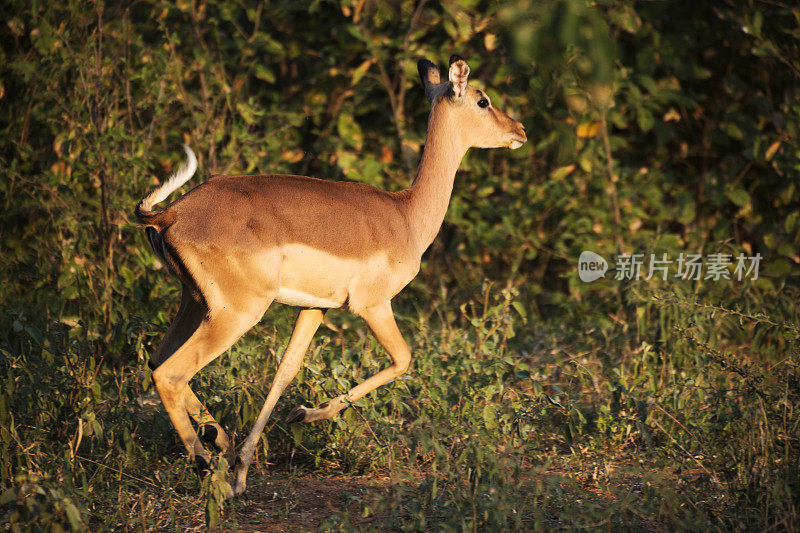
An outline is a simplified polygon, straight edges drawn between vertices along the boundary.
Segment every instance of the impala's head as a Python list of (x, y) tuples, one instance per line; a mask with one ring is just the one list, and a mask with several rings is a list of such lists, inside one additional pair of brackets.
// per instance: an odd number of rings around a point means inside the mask
[(519, 148), (527, 139), (523, 125), (493, 105), (487, 95), (481, 90), (468, 85), (470, 68), (462, 58), (454, 55), (450, 59), (450, 63), (447, 81), (442, 82), (438, 66), (427, 60), (420, 60), (417, 65), (427, 97), (435, 112), (449, 111), (456, 120), (465, 142), (471, 147), (486, 148), (507, 147), (513, 149)]

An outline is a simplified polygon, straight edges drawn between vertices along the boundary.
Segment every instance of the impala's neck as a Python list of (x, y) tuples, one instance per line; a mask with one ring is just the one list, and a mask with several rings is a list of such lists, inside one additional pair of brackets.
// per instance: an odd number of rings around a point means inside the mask
[(449, 204), (456, 172), (467, 149), (450, 109), (436, 106), (431, 113), (424, 150), (416, 178), (408, 190), (409, 198), (409, 216), (416, 243), (422, 248), (420, 254), (433, 242), (442, 224)]

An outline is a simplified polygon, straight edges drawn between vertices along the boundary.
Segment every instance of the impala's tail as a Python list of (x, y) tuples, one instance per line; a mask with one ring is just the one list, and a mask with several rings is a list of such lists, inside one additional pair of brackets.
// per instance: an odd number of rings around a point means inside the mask
[(153, 190), (138, 203), (135, 209), (135, 215), (138, 223), (148, 226), (159, 226), (161, 221), (159, 219), (163, 211), (152, 211), (153, 206), (161, 202), (190, 179), (194, 174), (197, 168), (197, 160), (193, 151), (186, 145), (183, 146), (187, 156), (187, 161), (164, 182), (160, 186)]

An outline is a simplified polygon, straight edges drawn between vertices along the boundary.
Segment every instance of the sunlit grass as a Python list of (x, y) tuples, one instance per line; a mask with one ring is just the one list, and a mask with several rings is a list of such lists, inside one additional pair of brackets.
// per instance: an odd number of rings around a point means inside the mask
[[(304, 369), (282, 399), (261, 441), (254, 467), (255, 479), (269, 479), (270, 472), (302, 476), (389, 476), (389, 485), (348, 495), (348, 507), (321, 518), (324, 530), (388, 528), (462, 530), (608, 527), (630, 529), (791, 527), (796, 522), (798, 396), (797, 326), (780, 315), (742, 316), (743, 312), (669, 297), (641, 303), (671, 313), (670, 330), (657, 341), (651, 335), (549, 323), (528, 324), (513, 306), (514, 293), (485, 286), (485, 297), (463, 308), (463, 325), (424, 323), (407, 316), (401, 325), (415, 353), (410, 373), (372, 393), (330, 422), (288, 426), (281, 418), (298, 403), (315, 404), (335, 396), (388, 363), (386, 355), (358, 321), (343, 331), (321, 330), (308, 353)], [(15, 330), (13, 322), (3, 347), (5, 389), (1, 394), (4, 524), (56, 524), (102, 530), (128, 528), (180, 529), (204, 524), (215, 484), (201, 481), (187, 460), (150, 383), (143, 356), (133, 367), (97, 367), (86, 350), (92, 345), (28, 324)], [(262, 324), (192, 381), (194, 388), (219, 420), (241, 439), (254, 421), (291, 328), (292, 312), (275, 309)], [(222, 502), (221, 524), (231, 526), (251, 518), (242, 502)], [(739, 328), (753, 334), (766, 327), (759, 344), (737, 342)], [(146, 350), (142, 328), (129, 338), (136, 350)]]

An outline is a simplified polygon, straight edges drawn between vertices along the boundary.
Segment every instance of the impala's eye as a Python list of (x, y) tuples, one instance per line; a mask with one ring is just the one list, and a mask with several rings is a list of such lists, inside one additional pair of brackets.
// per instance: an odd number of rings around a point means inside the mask
[(483, 98), (477, 102), (478, 106), (482, 108), (486, 108), (489, 106), (489, 102), (488, 99), (484, 98)]

